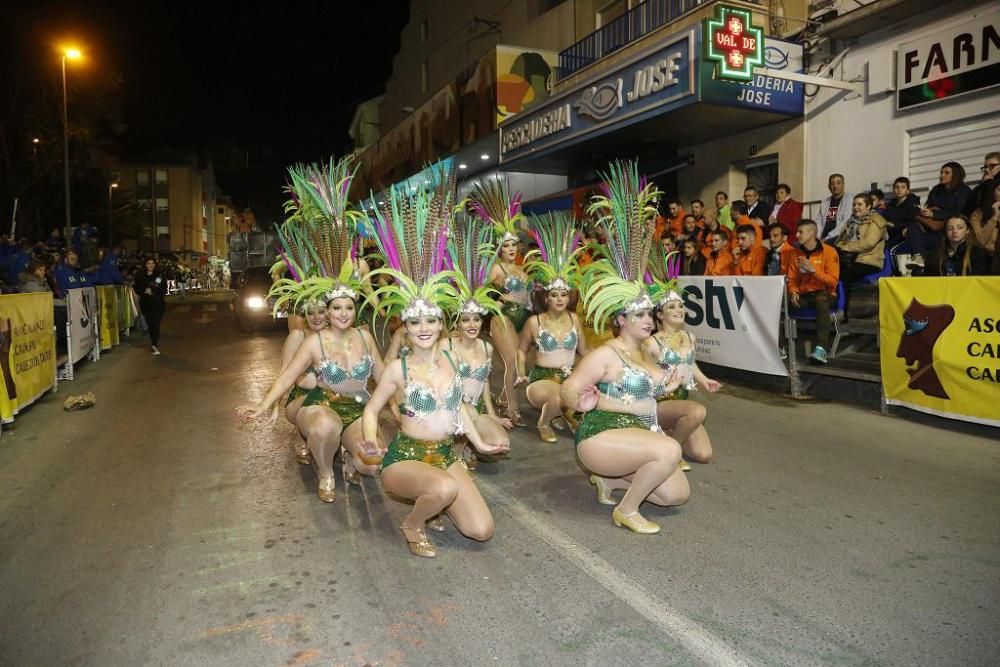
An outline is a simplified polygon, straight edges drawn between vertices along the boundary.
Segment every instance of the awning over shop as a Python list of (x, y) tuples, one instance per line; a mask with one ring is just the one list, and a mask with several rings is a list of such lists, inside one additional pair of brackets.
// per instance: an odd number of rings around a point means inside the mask
[[(582, 165), (603, 163), (611, 159), (656, 154), (778, 122), (804, 113), (803, 84), (769, 76), (756, 75), (748, 83), (724, 81), (715, 77), (715, 64), (702, 57), (702, 37), (700, 29), (691, 28), (667, 37), (624, 61), (618, 68), (600, 74), (554, 96), (546, 104), (500, 125), (500, 159), (502, 168), (547, 173), (567, 173)], [(764, 41), (764, 64), (770, 69), (802, 71), (802, 46), (766, 37)]]

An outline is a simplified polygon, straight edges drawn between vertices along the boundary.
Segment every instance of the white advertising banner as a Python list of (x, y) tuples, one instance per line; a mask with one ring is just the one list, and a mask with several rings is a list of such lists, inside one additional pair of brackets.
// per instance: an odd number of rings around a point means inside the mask
[(70, 362), (75, 364), (89, 354), (93, 349), (96, 343), (96, 339), (94, 322), (97, 315), (97, 306), (96, 293), (93, 287), (67, 290), (67, 314), (70, 328), (69, 335), (69, 348)]
[(784, 276), (722, 277), (682, 276), (679, 281), (686, 289), (686, 329), (697, 337), (696, 355), (697, 361), (773, 375), (787, 376), (788, 372), (779, 352), (779, 329), (785, 281)]

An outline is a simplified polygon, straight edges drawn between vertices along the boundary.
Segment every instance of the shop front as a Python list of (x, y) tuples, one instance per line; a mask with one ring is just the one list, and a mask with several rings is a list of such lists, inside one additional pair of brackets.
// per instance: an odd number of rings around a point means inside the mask
[[(610, 160), (638, 158), (643, 172), (655, 176), (662, 189), (683, 199), (711, 197), (715, 189), (737, 189), (740, 196), (750, 174), (794, 181), (794, 174), (802, 174), (801, 117), (804, 105), (803, 84), (774, 76), (757, 74), (755, 69), (802, 71), (802, 49), (799, 45), (764, 36), (746, 14), (746, 21), (733, 33), (725, 22), (708, 20), (659, 38), (621, 59), (619, 66), (609, 71), (606, 67), (592, 78), (574, 77), (571, 87), (554, 91), (547, 103), (500, 124), (500, 168), (511, 171), (565, 174), (571, 186), (583, 186), (598, 180), (597, 171), (604, 169)], [(775, 165), (753, 173), (754, 165)]]

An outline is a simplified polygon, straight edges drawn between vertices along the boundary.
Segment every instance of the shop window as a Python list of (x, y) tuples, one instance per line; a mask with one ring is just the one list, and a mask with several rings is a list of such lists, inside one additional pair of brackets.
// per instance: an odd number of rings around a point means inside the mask
[(169, 238), (169, 226), (158, 225), (156, 228), (158, 238), (165, 239)]
[[(775, 192), (778, 182), (778, 158), (770, 158), (749, 163), (746, 166), (747, 183), (746, 187), (755, 187), (759, 194), (761, 199), (773, 205), (775, 199)], [(738, 195), (734, 194), (733, 198), (742, 198), (742, 192)]]
[(157, 197), (155, 201), (156, 201), (156, 213), (164, 213), (168, 212), (169, 208), (169, 203), (167, 198)]
[(168, 183), (168, 171), (165, 169), (155, 169), (155, 184), (160, 185), (164, 185)]

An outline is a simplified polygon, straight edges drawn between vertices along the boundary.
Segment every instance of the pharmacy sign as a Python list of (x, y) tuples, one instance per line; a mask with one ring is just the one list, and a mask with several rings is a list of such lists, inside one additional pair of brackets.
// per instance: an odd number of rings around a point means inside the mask
[(751, 15), (748, 10), (724, 5), (716, 5), (716, 18), (708, 18), (703, 20), (703, 39), (705, 58), (716, 63), (716, 71), (718, 79), (740, 81), (752, 81), (754, 68), (763, 65), (763, 29), (751, 24)]

